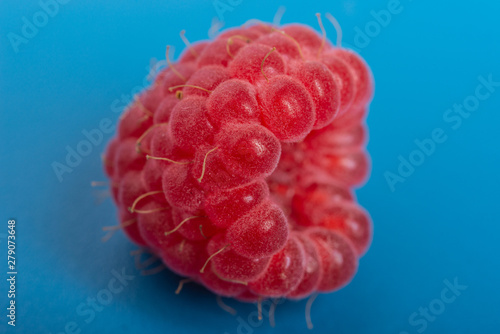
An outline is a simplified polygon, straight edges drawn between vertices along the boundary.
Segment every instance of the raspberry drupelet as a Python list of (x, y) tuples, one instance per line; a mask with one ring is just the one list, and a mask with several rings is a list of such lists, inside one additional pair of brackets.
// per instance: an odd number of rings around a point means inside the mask
[(373, 235), (370, 217), (356, 202), (352, 190), (366, 179), (370, 161), (365, 150), (366, 131), (364, 120), (373, 92), (372, 76), (366, 63), (354, 52), (331, 44), (309, 27), (296, 24), (279, 27), (260, 23), (225, 31), (213, 41), (190, 44), (176, 64), (167, 59), (169, 66), (156, 76), (155, 83), (141, 93), (127, 109), (119, 123), (117, 136), (111, 140), (104, 156), (106, 173), (111, 181), (113, 198), (117, 205), (122, 228), (131, 240), (157, 254), (173, 272), (197, 282), (218, 295), (252, 302), (268, 298), (283, 297), (300, 300), (317, 292), (330, 292), (340, 289), (351, 281), (357, 269), (359, 258), (367, 251)]

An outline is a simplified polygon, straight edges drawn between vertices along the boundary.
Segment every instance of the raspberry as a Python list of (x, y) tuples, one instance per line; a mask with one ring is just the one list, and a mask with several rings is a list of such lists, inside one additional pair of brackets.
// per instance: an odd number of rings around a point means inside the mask
[(235, 122), (247, 123), (252, 122), (259, 122), (259, 106), (257, 102), (255, 88), (250, 83), (236, 79), (231, 79), (220, 84), (210, 95), (208, 102), (208, 110), (207, 114), (210, 122), (218, 128), (224, 123)]
[(253, 258), (261, 258), (274, 254), (282, 248), (286, 242), (288, 234), (287, 220), (280, 207), (270, 201), (267, 201), (260, 204), (232, 224), (227, 230), (227, 238), (236, 252), (244, 257)]
[(267, 46), (259, 44), (250, 44), (238, 52), (234, 59), (229, 66), (230, 75), (235, 78), (246, 80), (251, 83), (254, 84), (262, 82), (267, 78), (271, 78), (276, 75), (285, 74), (286, 70), (286, 66), (285, 61), (281, 55), (277, 52), (269, 52), (273, 49)]
[(289, 142), (295, 142), (305, 138), (311, 131), (316, 120), (316, 115), (311, 95), (301, 83), (288, 76), (282, 75), (271, 78), (267, 84), (262, 83), (259, 89), (259, 97), (262, 109), (261, 114), (263, 124), (281, 140)]
[(304, 251), (301, 245), (296, 238), (292, 236), (288, 240), (286, 244), (278, 253), (274, 254), (266, 271), (262, 276), (249, 283), (249, 288), (254, 292), (260, 295), (266, 296), (277, 297), (285, 295), (297, 287), (300, 283), (304, 275), (305, 261)]
[(165, 235), (165, 231), (171, 230), (174, 226), (171, 208), (165, 203), (161, 203), (151, 201), (151, 202), (145, 205), (143, 209), (149, 210), (153, 210), (157, 208), (165, 208), (165, 210), (154, 212), (147, 214), (139, 214), (137, 217), (137, 225), (139, 229), (139, 233), (147, 244), (156, 251), (158, 251), (171, 240), (171, 237)]
[(298, 286), (292, 289), (288, 292), (287, 297), (295, 299), (303, 298), (309, 295), (315, 291), (319, 283), (322, 273), (322, 269), (320, 265), (320, 259), (319, 254), (311, 239), (308, 236), (301, 233), (295, 233), (294, 235), (301, 245), (304, 251), (304, 256), (305, 262), (303, 277)]
[(300, 81), (305, 87), (307, 89), (313, 100), (316, 118), (313, 129), (322, 128), (329, 124), (337, 114), (340, 104), (340, 93), (339, 88), (332, 74), (326, 66), (316, 61), (311, 61), (296, 65), (292, 76)]
[(269, 196), (269, 190), (267, 185), (264, 181), (260, 180), (252, 183), (229, 189), (222, 189), (211, 193), (206, 196), (204, 206), (208, 216), (215, 225), (222, 228), (226, 228), (233, 224), (241, 215), (246, 213)]
[(317, 248), (320, 260), (320, 265), (322, 272), (317, 290), (323, 292), (330, 292), (339, 289), (348, 283), (352, 278), (357, 270), (358, 259), (352, 245), (343, 237), (335, 231), (323, 228), (314, 228), (307, 232), (309, 237), (314, 243)]
[(206, 97), (193, 96), (192, 97), (188, 97), (179, 102), (174, 108), (170, 120), (170, 128), (172, 140), (174, 145), (188, 154), (193, 154), (196, 152), (196, 148), (205, 143), (213, 141), (213, 127), (209, 122), (206, 116)]
[(138, 95), (120, 120), (116, 137), (111, 140), (103, 157), (106, 175), (110, 178), (113, 197), (118, 207), (120, 226), (134, 243), (149, 248), (175, 273), (192, 279), (218, 295), (253, 302), (272, 297), (305, 298), (317, 292), (328, 292), (340, 289), (354, 277), (360, 257), (368, 250), (372, 235), (371, 217), (356, 203), (352, 190), (366, 179), (370, 160), (364, 149), (367, 134), (363, 123), (373, 91), (371, 73), (365, 62), (353, 52), (331, 44), (307, 26), (293, 24), (280, 28), (261, 23), (256, 25), (226, 30), (213, 41), (190, 44), (177, 63), (170, 62), (168, 46), (166, 57), (169, 66), (158, 74), (153, 85)]
[(227, 170), (238, 175), (254, 179), (258, 179), (266, 177), (274, 171), (278, 164), (281, 152), (281, 146), (279, 140), (274, 136), (272, 132), (260, 125), (247, 124), (249, 125), (235, 125), (227, 126), (218, 133), (215, 144), (219, 149), (218, 153)]
[[(231, 249), (226, 249), (217, 256), (212, 259), (212, 266), (213, 270), (229, 280), (236, 280), (242, 282), (247, 282), (252, 281), (261, 275), (268, 266), (271, 258), (270, 257), (266, 257), (258, 259), (254, 259), (246, 258), (238, 254)], [(211, 254), (224, 247), (227, 243), (225, 236), (222, 234), (218, 234), (210, 240), (207, 250)]]

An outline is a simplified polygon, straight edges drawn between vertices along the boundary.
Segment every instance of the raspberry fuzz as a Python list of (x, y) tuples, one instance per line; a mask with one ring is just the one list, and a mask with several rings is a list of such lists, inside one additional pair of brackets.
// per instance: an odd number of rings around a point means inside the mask
[(133, 242), (156, 253), (172, 271), (199, 283), (218, 295), (246, 301), (260, 301), (269, 297), (305, 298), (316, 292), (331, 292), (344, 286), (354, 277), (359, 259), (366, 251), (373, 235), (370, 217), (356, 202), (351, 189), (364, 181), (368, 172), (369, 160), (364, 148), (366, 136), (364, 118), (373, 93), (373, 84), (369, 68), (359, 56), (351, 51), (331, 44), (309, 27), (296, 24), (279, 27), (260, 23), (225, 31), (213, 41), (190, 44), (178, 62), (172, 63), (167, 52), (168, 67), (158, 74), (153, 85), (141, 93), (125, 112), (119, 123), (117, 136), (111, 140), (104, 156), (105, 166), (119, 214), (121, 227)]

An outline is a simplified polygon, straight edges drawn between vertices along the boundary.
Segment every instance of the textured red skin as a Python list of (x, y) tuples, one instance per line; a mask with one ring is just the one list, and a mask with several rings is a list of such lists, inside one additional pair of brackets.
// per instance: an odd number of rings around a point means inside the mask
[(171, 235), (173, 239), (168, 244), (161, 248), (161, 256), (165, 264), (173, 271), (179, 275), (195, 278), (199, 277), (201, 268), (208, 257), (206, 253), (206, 241), (196, 242), (187, 240), (177, 233)]
[(297, 44), (290, 38), (285, 35), (279, 31), (275, 31), (263, 36), (256, 40), (256, 43), (266, 45), (270, 48), (275, 47), (284, 56), (289, 59), (301, 59), (301, 50)]
[(250, 290), (257, 294), (273, 297), (279, 297), (287, 294), (296, 288), (300, 283), (303, 277), (305, 270), (305, 255), (302, 247), (296, 237), (291, 236), (283, 249), (272, 257), (269, 265), (264, 274), (248, 284)]
[(332, 74), (325, 65), (315, 61), (309, 61), (297, 65), (292, 73), (293, 77), (298, 79), (305, 87), (311, 95), (315, 108), (316, 118), (313, 129), (319, 129), (324, 127), (331, 123), (338, 111), (340, 106), (340, 90)]
[[(307, 144), (311, 150), (322, 150), (327, 149), (330, 151), (351, 151), (361, 149), (366, 141), (366, 130), (364, 126), (360, 124), (347, 128), (344, 127), (339, 129), (323, 129), (326, 131), (319, 131), (313, 136), (309, 136), (306, 141)], [(327, 126), (331, 127), (332, 125)]]
[(211, 263), (212, 270), (225, 279), (236, 280), (243, 282), (247, 282), (252, 281), (264, 273), (269, 264), (271, 257), (266, 257), (259, 259), (251, 259), (241, 256), (236, 253), (229, 247), (225, 248), (227, 241), (223, 234), (218, 234), (212, 238), (208, 244), (207, 249), (208, 254), (213, 254), (219, 250), (224, 248), (224, 251), (215, 257), (213, 259)]
[(362, 256), (366, 251), (371, 241), (372, 233), (372, 227), (370, 219), (366, 212), (352, 202), (337, 201), (335, 202), (331, 202), (322, 209), (321, 214), (313, 215), (311, 220), (307, 221), (307, 220), (300, 222), (305, 225), (312, 225), (324, 227), (331, 230), (335, 230), (350, 240), (357, 253), (358, 256)]
[(179, 101), (174, 95), (167, 95), (162, 99), (157, 108), (154, 114), (154, 119), (153, 119), (155, 124), (166, 123), (170, 120), (170, 118), (172, 111), (175, 106)]
[(196, 96), (192, 96), (182, 100), (173, 109), (169, 125), (172, 139), (174, 144), (179, 148), (189, 153), (194, 153), (197, 147), (213, 140), (213, 128), (206, 117), (206, 98)]
[(162, 186), (167, 200), (171, 206), (190, 211), (193, 211), (200, 207), (203, 200), (203, 194), (196, 181), (191, 177), (188, 165), (172, 164), (163, 171)]
[(294, 235), (301, 244), (304, 251), (304, 257), (305, 261), (304, 272), (302, 279), (298, 285), (287, 294), (288, 298), (298, 299), (306, 297), (315, 291), (320, 281), (322, 274), (322, 269), (320, 265), (320, 258), (317, 250), (314, 244), (308, 236), (296, 232)]
[(347, 63), (353, 71), (354, 75), (356, 90), (356, 94), (354, 98), (353, 104), (357, 105), (361, 105), (365, 104), (372, 98), (373, 92), (373, 85), (372, 81), (371, 74), (365, 62), (358, 55), (351, 51), (346, 49), (334, 49), (333, 52), (335, 56), (341, 59)]
[[(367, 251), (373, 232), (369, 215), (356, 204), (351, 188), (365, 180), (370, 161), (364, 149), (367, 134), (363, 123), (373, 91), (373, 80), (365, 61), (350, 51), (333, 46), (309, 27), (295, 24), (279, 28), (264, 24), (225, 30), (215, 41), (195, 43), (181, 55), (180, 60), (159, 73), (153, 85), (138, 95), (118, 124), (118, 135), (109, 144), (104, 157), (105, 170), (111, 181), (111, 189), (125, 232), (134, 243), (152, 249), (173, 272), (193, 279), (217, 294), (248, 302), (254, 302), (271, 297), (304, 298), (315, 292), (334, 291), (346, 285), (356, 273), (358, 258)], [(128, 211), (134, 203), (136, 212)], [(164, 234), (177, 228), (176, 233)]]
[(106, 150), (106, 151), (103, 157), (103, 162), (105, 170), (106, 173), (108, 177), (113, 178), (115, 170), (114, 165), (114, 158), (117, 150), (119, 146), (120, 142), (117, 138), (113, 138), (108, 144)]
[[(172, 139), (169, 126), (168, 124), (161, 124), (152, 130), (151, 139), (151, 156), (158, 158), (167, 158), (179, 162), (188, 162), (192, 158), (192, 154), (186, 153), (182, 154), (182, 151), (175, 148)], [(156, 160), (160, 166), (167, 167), (173, 163), (163, 160)]]
[[(273, 48), (263, 45), (255, 44), (251, 44), (241, 49), (229, 66), (230, 75), (235, 78), (246, 80), (253, 84), (265, 81), (265, 79), (262, 73), (263, 71), (266, 76), (269, 79), (276, 75), (285, 74), (286, 70), (286, 66), (285, 61), (278, 51), (270, 52)], [(267, 56), (267, 57), (262, 65), (262, 60)]]
[(269, 190), (266, 183), (263, 181), (257, 181), (234, 188), (226, 189), (221, 189), (211, 193), (205, 197), (204, 207), (208, 216), (215, 225), (221, 228), (227, 228), (233, 223), (269, 196)]
[(259, 98), (262, 108), (262, 121), (265, 126), (276, 135), (278, 139), (288, 142), (298, 141), (306, 137), (312, 129), (316, 119), (312, 98), (302, 84), (288, 76), (276, 76), (270, 79), (268, 83), (260, 85), (259, 90)]
[(279, 161), (281, 148), (279, 140), (268, 130), (260, 125), (246, 124), (242, 125), (238, 124), (229, 124), (221, 130), (216, 138), (216, 144), (219, 149), (218, 154), (226, 169), (238, 175), (248, 177), (254, 179), (266, 177), (274, 171)]
[(225, 82), (220, 85), (211, 93), (207, 103), (208, 109), (207, 114), (210, 121), (216, 128), (220, 128), (220, 126), (227, 123), (236, 122), (246, 123), (253, 122), (258, 122), (260, 114), (259, 106), (256, 97), (256, 92), (254, 86), (244, 81), (236, 79), (232, 79)]
[(244, 284), (230, 282), (222, 279), (218, 277), (213, 270), (209, 266), (204, 272), (200, 274), (200, 280), (203, 285), (210, 290), (219, 295), (226, 297), (234, 297), (244, 292), (246, 288)]
[(121, 180), (119, 184), (118, 191), (118, 201), (125, 210), (128, 210), (133, 204), (136, 198), (145, 193), (145, 191), (140, 178), (140, 172), (136, 171), (129, 171)]
[(322, 56), (321, 61), (328, 67), (337, 83), (340, 90), (341, 97), (340, 98), (341, 104), (339, 110), (339, 114), (341, 115), (345, 113), (351, 105), (356, 95), (357, 91), (357, 87), (355, 84), (355, 74), (354, 72), (345, 61), (337, 57), (331, 51), (326, 53)]
[(317, 152), (315, 163), (326, 171), (332, 177), (339, 182), (347, 186), (353, 186), (361, 184), (366, 178), (368, 173), (369, 163), (368, 157), (361, 149), (360, 151), (338, 152), (329, 152), (331, 151)]
[(260, 204), (252, 210), (231, 225), (227, 230), (227, 241), (232, 244), (232, 249), (237, 253), (245, 257), (257, 259), (270, 256), (274, 254), (284, 247), (288, 237), (288, 232), (287, 221), (281, 209), (276, 205), (268, 201)]
[[(176, 93), (171, 91), (168, 89), (173, 86), (181, 85), (185, 84), (185, 80), (189, 80), (191, 76), (197, 69), (196, 65), (192, 62), (187, 62), (185, 63), (180, 63), (175, 65), (175, 71), (170, 68), (168, 68), (160, 78), (158, 84), (162, 86), (163, 90), (164, 96), (173, 95)], [(182, 77), (177, 74), (179, 73)]]
[(193, 160), (191, 175), (195, 179), (199, 187), (207, 193), (223, 189), (233, 188), (252, 181), (253, 180), (243, 175), (238, 175), (227, 169), (219, 154), (220, 150), (211, 151), (215, 148), (211, 146), (200, 147)]
[[(227, 50), (227, 37), (222, 39), (218, 39), (213, 42), (206, 47), (200, 55), (198, 59), (198, 66), (202, 67), (209, 65), (216, 65), (227, 66), (232, 59)], [(247, 44), (246, 42), (240, 39), (233, 39), (231, 44), (229, 46), (230, 51), (233, 56), (237, 53), (239, 49)]]
[[(226, 68), (219, 65), (212, 65), (210, 66), (206, 66), (201, 68), (192, 75), (186, 83), (186, 85), (197, 86), (205, 89), (211, 91), (213, 90), (223, 82), (230, 78), (229, 74)], [(182, 88), (182, 92), (185, 97), (193, 95), (197, 95), (207, 97), (211, 96), (209, 92), (193, 87), (186, 86)]]
[(121, 140), (132, 137), (138, 137), (144, 132), (152, 125), (152, 121), (145, 112), (138, 104), (134, 104), (125, 112), (121, 120), (118, 125), (118, 133)]
[(247, 30), (250, 32), (257, 34), (259, 36), (265, 35), (271, 33), (275, 28), (275, 27), (269, 24), (262, 22), (259, 23), (255, 25), (253, 25), (247, 26), (246, 29)]
[(329, 292), (337, 290), (346, 285), (353, 277), (357, 270), (358, 263), (357, 256), (353, 247), (348, 241), (337, 232), (323, 228), (316, 228), (307, 231), (307, 235), (315, 243), (321, 261), (320, 262), (322, 273), (317, 290), (323, 292)]
[(292, 201), (292, 209), (295, 216), (298, 219), (302, 222), (311, 222), (316, 215), (320, 215), (322, 218), (323, 212), (331, 203), (340, 201), (349, 202), (355, 200), (350, 190), (346, 187), (333, 183), (323, 184), (314, 183), (305, 188), (298, 188), (295, 192)]
[(191, 48), (184, 51), (179, 60), (179, 63), (190, 63), (195, 62), (199, 55), (205, 48), (210, 43), (208, 42), (198, 42), (191, 45)]
[(164, 96), (163, 90), (161, 86), (160, 85), (156, 85), (146, 90), (142, 93), (140, 94), (138, 98), (146, 110), (153, 112), (156, 110), (162, 100)]
[(141, 234), (138, 227), (137, 221), (134, 221), (131, 225), (130, 222), (132, 219), (136, 219), (137, 217), (136, 215), (131, 213), (126, 210), (120, 210), (119, 215), (120, 223), (126, 225), (123, 230), (130, 240), (136, 244), (136, 245), (144, 247), (148, 246), (148, 243), (144, 239)]
[[(317, 58), (318, 54), (318, 50), (320, 50), (322, 42), (322, 37), (308, 27), (304, 25), (297, 24), (285, 25), (281, 30), (294, 39), (299, 43), (304, 54), (306, 58), (313, 59)], [(329, 42), (325, 41), (326, 45), (322, 49), (327, 49), (331, 46)]]
[(144, 167), (141, 173), (141, 181), (144, 188), (146, 192), (150, 192), (161, 191), (161, 193), (151, 195), (151, 198), (155, 199), (159, 201), (165, 201), (165, 196), (163, 192), (162, 183), (162, 175), (161, 170), (162, 172), (161, 162), (156, 160), (151, 159), (146, 162)]
[(338, 129), (351, 127), (356, 125), (362, 123), (363, 119), (366, 115), (367, 110), (364, 106), (362, 107), (353, 107), (349, 113), (345, 113), (341, 115), (333, 121), (331, 125), (334, 129)]
[(261, 34), (255, 31), (250, 31), (249, 29), (239, 28), (233, 28), (225, 31), (220, 34), (217, 38), (220, 39), (224, 39), (233, 37), (234, 40), (234, 36), (242, 36), (246, 37), (251, 40), (254, 40), (258, 38)]
[(139, 171), (142, 169), (145, 163), (145, 160), (143, 156), (137, 152), (136, 147), (136, 141), (131, 138), (120, 142), (115, 155), (113, 163), (116, 177), (120, 178), (130, 171), (134, 170)]
[(174, 208), (172, 213), (173, 221), (173, 226), (178, 226), (181, 222), (188, 218), (195, 217), (199, 217), (197, 218), (191, 219), (183, 223), (181, 227), (177, 231), (185, 238), (189, 240), (196, 241), (200, 241), (208, 239), (217, 234), (218, 230), (216, 226), (206, 216), (205, 212), (194, 212), (186, 211)]
[(150, 201), (141, 208), (149, 210), (160, 208), (165, 208), (165, 210), (147, 214), (137, 214), (137, 223), (140, 234), (147, 244), (148, 245), (157, 251), (161, 250), (166, 245), (174, 238), (170, 235), (165, 237), (165, 231), (171, 230), (174, 226), (171, 207), (165, 201), (161, 202), (154, 201)]

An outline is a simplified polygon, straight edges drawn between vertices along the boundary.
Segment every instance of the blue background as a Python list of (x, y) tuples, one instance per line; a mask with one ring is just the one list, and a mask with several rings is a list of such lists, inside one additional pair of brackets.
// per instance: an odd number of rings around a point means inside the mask
[[(60, 182), (50, 165), (55, 161), (64, 163), (67, 145), (73, 148), (84, 138), (82, 131), (97, 128), (104, 117), (117, 121), (119, 114), (112, 111), (112, 102), (143, 82), (151, 58), (164, 59), (165, 45), (175, 45), (177, 57), (184, 46), (177, 34), (184, 28), (190, 41), (204, 39), (217, 12), (212, 1), (114, 1), (96, 2), (69, 1), (16, 53), (7, 36), (11, 32), (20, 35), (24, 16), (31, 20), (41, 8), (38, 1), (0, 1), (0, 155), (1, 209), (0, 240), (2, 252), (6, 252), (7, 218), (17, 219), (17, 325), (14, 331), (6, 322), (7, 284), (1, 278), (0, 332), (35, 333), (59, 333), (74, 320), (82, 333), (191, 333), (238, 333), (238, 315), (247, 322), (256, 306), (225, 300), (239, 311), (235, 317), (218, 308), (213, 295), (191, 283), (178, 295), (174, 294), (179, 278), (167, 272), (141, 277), (129, 252), (135, 249), (120, 232), (106, 243), (101, 243), (102, 227), (116, 223), (113, 203), (88, 183), (93, 180), (104, 180), (100, 156), (111, 133)], [(350, 1), (287, 1), (282, 23), (301, 22), (317, 28), (315, 12), (331, 12), (342, 24), (345, 42), (358, 48), (373, 70), (377, 89), (367, 121), (370, 129), (369, 151), (373, 162), (371, 179), (357, 193), (360, 203), (370, 211), (375, 225), (374, 241), (351, 285), (337, 293), (319, 296), (311, 309), (316, 333), (415, 333), (424, 326), (411, 326), (410, 315), (440, 298), (447, 279), (468, 287), (432, 321), (428, 321), (424, 333), (498, 333), (500, 327), (499, 200), (499, 163), (500, 86), (455, 130), (443, 118), (445, 111), (475, 93), (479, 75), (500, 82), (500, 28), (498, 24), (499, 2), (488, 0), (470, 2), (401, 0), (402, 11), (364, 43), (355, 43), (356, 27), (363, 30), (374, 18), (369, 11), (387, 9), (388, 0)], [(434, 129), (442, 128), (448, 138), (392, 192), (383, 173), (397, 173), (400, 155), (407, 159), (417, 147), (413, 140), (429, 138)], [(272, 329), (267, 320), (246, 332), (261, 333), (286, 333), (305, 332), (304, 301), (283, 303), (276, 308), (276, 328)], [(270, 22), (280, 4), (269, 1), (236, 0), (222, 15), (226, 27), (236, 26), (253, 17)], [(76, 308), (106, 288), (114, 269), (135, 276), (89, 324)], [(335, 29), (324, 19), (329, 37), (335, 39)]]

